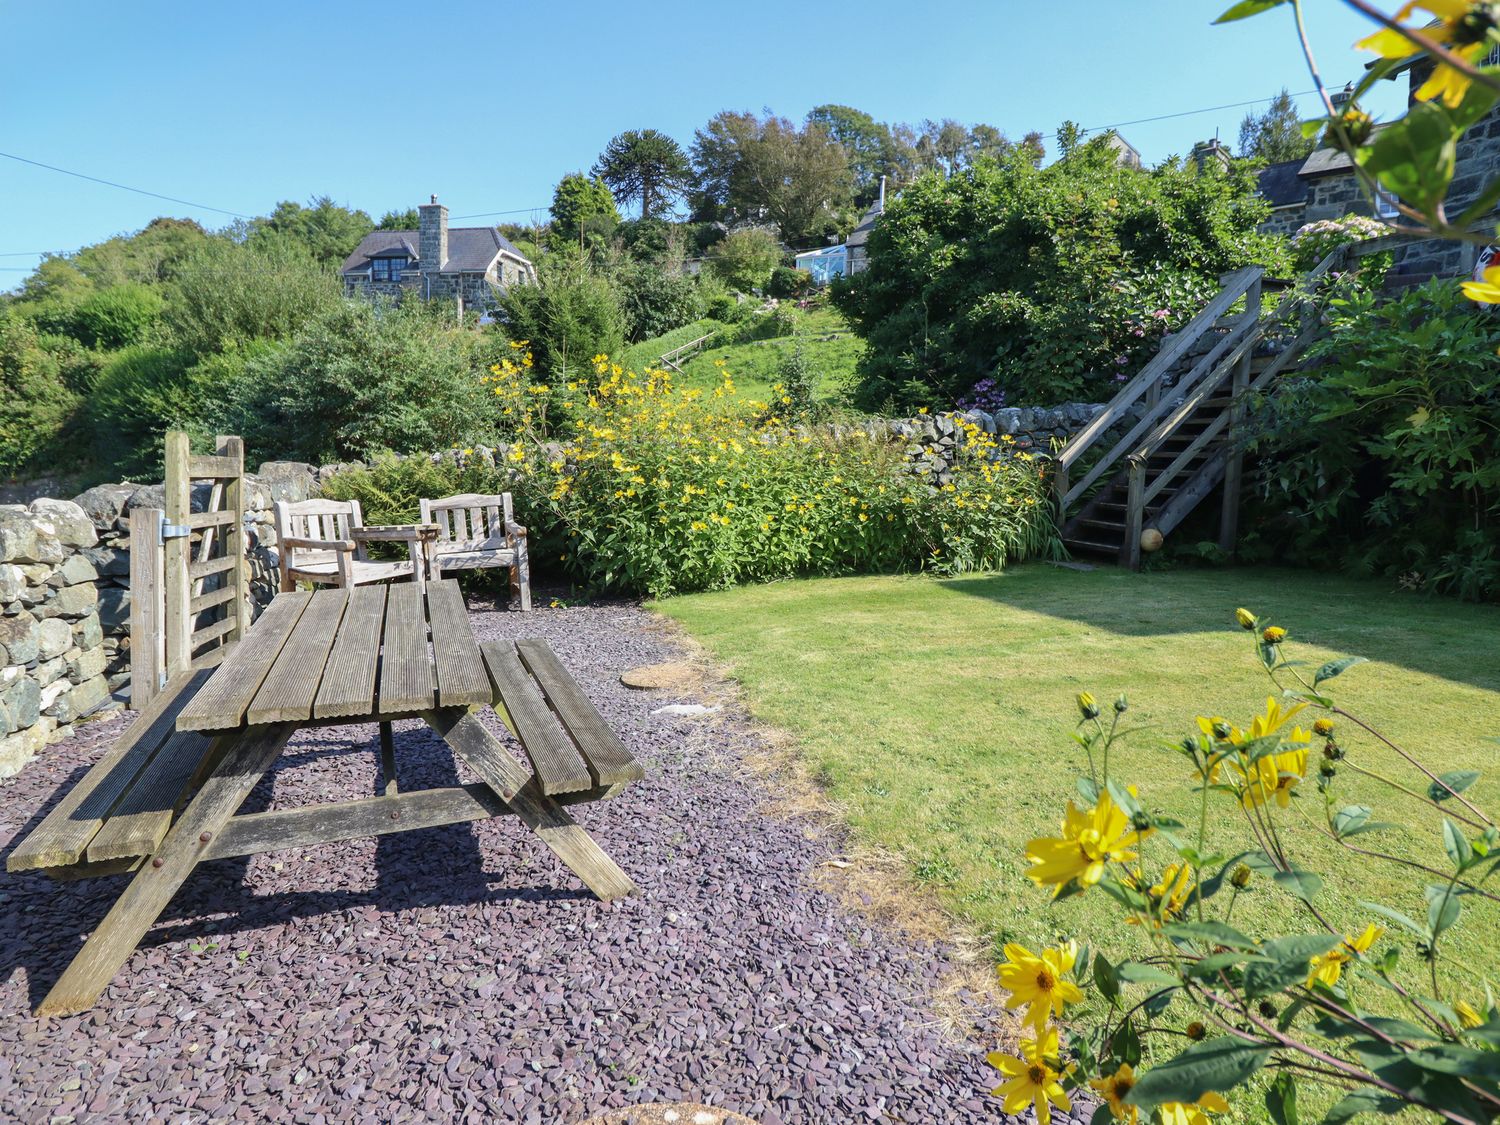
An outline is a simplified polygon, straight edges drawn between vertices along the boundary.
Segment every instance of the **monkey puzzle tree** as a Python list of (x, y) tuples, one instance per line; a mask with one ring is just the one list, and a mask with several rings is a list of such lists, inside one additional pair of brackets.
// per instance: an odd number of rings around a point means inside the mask
[(594, 166), (591, 174), (604, 182), (617, 200), (628, 202), (639, 200), (642, 218), (650, 218), (669, 207), (692, 182), (692, 170), (687, 157), (675, 140), (654, 129), (625, 131), (610, 141)]

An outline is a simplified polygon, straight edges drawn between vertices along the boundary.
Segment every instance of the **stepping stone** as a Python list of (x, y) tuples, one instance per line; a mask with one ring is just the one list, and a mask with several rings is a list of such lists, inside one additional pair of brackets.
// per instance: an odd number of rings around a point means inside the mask
[(686, 687), (695, 683), (701, 678), (701, 670), (691, 663), (679, 661), (643, 666), (623, 672), (619, 678), (621, 683), (628, 687), (645, 690)]
[(752, 1119), (723, 1109), (699, 1104), (675, 1103), (624, 1107), (587, 1120), (583, 1125), (758, 1125)]

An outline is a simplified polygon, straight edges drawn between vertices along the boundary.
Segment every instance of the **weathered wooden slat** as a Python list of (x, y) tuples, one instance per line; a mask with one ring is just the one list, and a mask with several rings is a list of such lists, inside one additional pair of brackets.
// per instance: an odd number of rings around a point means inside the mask
[(247, 586), (248, 576), (245, 561), (247, 535), (243, 520), (245, 505), (244, 472), (244, 443), (242, 437), (231, 435), (220, 435), (216, 439), (219, 454), (235, 461), (239, 467), (237, 475), (225, 482), (224, 507), (239, 518), (224, 529), (224, 554), (237, 559), (237, 566), (226, 575), (225, 585), (235, 591), (235, 596), (226, 609), (226, 616), (235, 618), (238, 626), (229, 639), (235, 642), (245, 635), (250, 625), (250, 610)]
[(315, 591), (246, 712), (246, 722), (252, 725), (310, 719), (328, 655), (334, 643), (348, 600), (346, 589), (330, 588)]
[(322, 681), (314, 704), (313, 715), (317, 718), (371, 715), (375, 710), (376, 672), (379, 660), (382, 625), (384, 621), (387, 586), (358, 586), (350, 590), (348, 604), (332, 650), (326, 661)]
[(390, 586), (388, 593), (379, 677), (379, 709), (381, 714), (404, 714), (431, 709), (434, 698), (432, 663), (429, 656), (422, 587), (413, 583)]
[(222, 510), (193, 513), (188, 517), (186, 526), (194, 529), (215, 528), (226, 526), (234, 523), (240, 517), (237, 511)]
[(226, 645), (221, 645), (194, 656), (192, 666), (194, 670), (217, 668), (232, 650), (232, 646)]
[[(232, 573), (240, 561), (236, 557), (226, 556), (189, 563), (187, 567), (188, 579), (195, 580), (219, 573)], [(168, 540), (169, 547), (174, 540)]]
[(226, 635), (236, 629), (237, 623), (234, 618), (226, 618), (191, 633), (190, 647), (195, 650), (210, 642)]
[(242, 471), (242, 464), (234, 458), (225, 456), (194, 456), (187, 459), (187, 467), (190, 478), (194, 480), (237, 477)]
[(90, 1008), (111, 979), (130, 956), (145, 933), (200, 860), (208, 835), (209, 841), (238, 808), (281, 751), (295, 728), (290, 724), (281, 724), (237, 733), (220, 764), (174, 824), (151, 863), (143, 866), (36, 1010), (38, 1015), (72, 1014)]
[(493, 693), (478, 644), (475, 639), (460, 590), (455, 580), (433, 582), (427, 586), (427, 605), (436, 674), (439, 707), (476, 704), (491, 704)]
[[(188, 536), (172, 536), (163, 545), (164, 644), (166, 673), (170, 676), (189, 670), (191, 660), (189, 638), (191, 623), (188, 615), (191, 587), (189, 568), (191, 543)], [(164, 464), (164, 507), (166, 522), (181, 527), (191, 514), (191, 480), (189, 470), (190, 450), (188, 434), (177, 430), (166, 433)]]
[(517, 655), (512, 642), (496, 641), (483, 645), (484, 660), (514, 731), (531, 761), (543, 794), (548, 795), (580, 791), (593, 787), (596, 782), (576, 746), (564, 731)]
[(162, 742), (172, 734), (180, 712), (209, 679), (211, 673), (204, 671), (175, 676), (148, 704), (101, 759), (75, 784), (46, 818), (7, 857), (7, 870), (18, 871), (66, 866), (78, 862), (109, 813)]
[(212, 730), (236, 727), (264, 681), (298, 619), (310, 602), (311, 594), (302, 590), (277, 595), (249, 634), (234, 647), (233, 651), (178, 717), (177, 725), (180, 730)]
[[(491, 733), (467, 709), (453, 708), (426, 713), (423, 717), (473, 769), (497, 791), (509, 807), (603, 902), (635, 892), (634, 883), (553, 798), (547, 797)], [(508, 798), (504, 791), (519, 778), (522, 782)]]
[(226, 586), (219, 589), (203, 593), (192, 599), (190, 603), (190, 614), (195, 616), (203, 611), (232, 600), (237, 591), (233, 586)]
[(131, 706), (138, 711), (144, 710), (160, 689), (165, 670), (163, 578), (163, 560), (160, 527), (164, 512), (160, 509), (137, 508), (131, 511), (129, 519), (130, 539), (129, 575), (131, 596), (129, 615), (130, 642)]
[(538, 638), (524, 638), (516, 643), (517, 652), (543, 691), (547, 701), (577, 745), (602, 785), (622, 783), (643, 778), (645, 771), (589, 700), (572, 676), (568, 673), (545, 640)]
[(212, 741), (211, 736), (197, 732), (174, 732), (164, 743), (120, 800), (89, 845), (86, 854), (90, 862), (146, 856), (154, 852), (170, 828), (172, 817), (199, 763)]

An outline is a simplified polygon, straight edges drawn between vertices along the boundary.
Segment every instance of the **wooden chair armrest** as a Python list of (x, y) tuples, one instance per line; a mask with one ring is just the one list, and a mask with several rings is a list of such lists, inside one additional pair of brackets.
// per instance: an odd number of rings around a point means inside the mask
[(422, 542), (436, 540), (439, 530), (437, 524), (367, 526), (358, 528), (351, 528), (349, 533), (355, 540), (394, 542)]
[(281, 540), (281, 545), (286, 547), (315, 550), (331, 550), (341, 552), (354, 552), (357, 548), (357, 544), (349, 540), (326, 540), (296, 537), (286, 537)]
[(527, 527), (513, 521), (506, 521), (505, 525), (505, 529), (507, 536), (525, 537), (528, 533)]

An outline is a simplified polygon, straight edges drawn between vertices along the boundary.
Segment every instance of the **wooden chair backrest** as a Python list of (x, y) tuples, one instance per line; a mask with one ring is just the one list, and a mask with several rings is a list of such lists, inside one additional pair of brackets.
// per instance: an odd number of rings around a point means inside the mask
[(463, 494), (436, 500), (420, 500), (422, 523), (435, 523), (439, 530), (437, 548), (438, 553), (505, 547), (507, 543), (505, 526), (514, 520), (511, 493), (493, 495)]
[[(277, 501), (273, 507), (279, 544), (290, 537), (320, 540), (348, 540), (352, 529), (363, 527), (361, 507), (357, 500), (342, 501), (312, 499), (299, 502)], [(288, 548), (283, 545), (280, 550), (284, 569), (329, 562), (336, 559), (335, 551)], [(364, 544), (358, 544), (354, 553), (355, 559), (365, 559)]]

